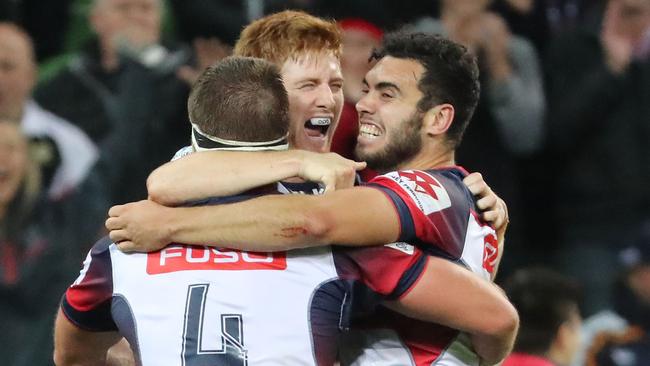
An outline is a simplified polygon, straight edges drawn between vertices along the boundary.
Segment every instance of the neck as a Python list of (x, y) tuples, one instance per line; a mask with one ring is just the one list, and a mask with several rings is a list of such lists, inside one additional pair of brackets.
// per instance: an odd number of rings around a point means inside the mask
[(433, 169), (455, 165), (455, 153), (453, 149), (448, 149), (439, 147), (427, 149), (423, 147), (422, 151), (408, 161), (398, 166), (398, 170), (410, 169), (419, 170)]

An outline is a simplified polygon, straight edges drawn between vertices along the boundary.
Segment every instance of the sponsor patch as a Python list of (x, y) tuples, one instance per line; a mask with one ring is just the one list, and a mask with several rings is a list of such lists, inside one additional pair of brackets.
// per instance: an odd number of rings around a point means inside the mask
[(403, 242), (394, 242), (396, 243), (387, 244), (384, 246), (389, 247), (398, 250), (409, 255), (413, 255), (414, 253), (414, 246), (410, 244)]
[(286, 259), (286, 252), (265, 253), (245, 252), (227, 249), (220, 249), (202, 246), (180, 246), (176, 245), (167, 247), (160, 251), (147, 254), (147, 273), (151, 275), (190, 270), (283, 270), (287, 268)]
[(387, 174), (385, 176), (395, 181), (412, 199), (423, 212), (427, 215), (451, 207), (451, 202), (448, 193), (439, 181), (434, 177), (422, 171), (416, 171), (408, 170), (406, 171), (400, 171)]

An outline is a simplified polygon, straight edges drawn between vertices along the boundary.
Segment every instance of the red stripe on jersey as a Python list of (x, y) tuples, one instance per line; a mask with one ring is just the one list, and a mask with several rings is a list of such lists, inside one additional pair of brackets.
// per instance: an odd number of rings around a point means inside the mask
[(72, 286), (68, 288), (65, 294), (67, 302), (77, 311), (86, 312), (94, 309), (108, 299), (112, 298), (112, 271), (110, 261), (110, 256), (107, 250), (97, 253), (91, 252), (90, 261), (85, 263), (85, 272)]
[(169, 246), (160, 251), (147, 254), (147, 265), (146, 270), (148, 274), (153, 275), (180, 271), (195, 270), (284, 270), (287, 268), (286, 257), (286, 252), (264, 253), (248, 252), (244, 252), (228, 249), (219, 249), (200, 246), (175, 245)]
[(436, 226), (432, 222), (430, 217), (426, 216), (409, 195), (399, 184), (391, 179), (380, 176), (375, 179), (371, 182), (380, 185), (389, 189), (398, 195), (404, 202), (407, 206), (411, 215), (414, 225), (416, 238), (405, 238), (408, 240), (418, 239), (426, 243), (438, 246), (446, 252), (455, 256), (459, 255), (458, 250), (450, 250), (453, 249), (444, 247), (444, 242), (441, 234)]
[[(399, 286), (404, 274), (415, 265), (423, 254), (419, 249), (413, 247), (413, 252), (409, 253), (387, 246), (378, 246), (374, 247), (350, 248), (336, 252), (335, 263), (340, 277), (344, 279), (355, 279), (359, 280), (366, 285), (373, 291), (379, 294), (387, 296), (393, 293)], [(407, 291), (414, 285), (410, 284), (409, 288), (404, 290)], [(416, 273), (418, 277), (421, 275)]]

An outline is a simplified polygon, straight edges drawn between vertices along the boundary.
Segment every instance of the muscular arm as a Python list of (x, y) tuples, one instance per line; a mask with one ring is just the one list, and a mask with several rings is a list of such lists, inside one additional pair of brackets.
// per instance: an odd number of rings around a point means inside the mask
[(495, 285), (482, 279), (456, 264), (440, 258), (430, 257), (424, 273), (412, 290), (398, 301), (387, 304), (390, 308), (410, 317), (440, 324), (466, 332), (470, 334), (474, 348), (485, 364), (495, 364), (501, 361), (512, 349), (519, 323), (517, 312), (500, 289)]
[(55, 322), (54, 343), (55, 341), (54, 361), (57, 366), (94, 366), (107, 364), (107, 351), (122, 338), (117, 332), (91, 332), (80, 329), (69, 321), (60, 309)]
[[(326, 245), (334, 243), (355, 246), (379, 245), (396, 241), (400, 233), (399, 219), (392, 203), (380, 190), (366, 187), (356, 187), (321, 196), (294, 195), (288, 196), (266, 196), (234, 204), (185, 208), (168, 208), (149, 201), (142, 201), (112, 208), (106, 226), (112, 230), (110, 238), (124, 250), (133, 249), (133, 242), (138, 243), (137, 249), (149, 251), (158, 249), (172, 242), (225, 247), (244, 250), (269, 251)], [(156, 225), (142, 224), (155, 222)]]
[(365, 169), (365, 163), (357, 163), (334, 154), (320, 154), (299, 150), (291, 150), (276, 152), (239, 152), (217, 151), (198, 152), (168, 163), (156, 169), (147, 180), (147, 187), (150, 199), (164, 205), (173, 206), (189, 201), (212, 197), (221, 197), (237, 194), (254, 188), (294, 177), (298, 177), (317, 182), (323, 183), (330, 189), (351, 187), (354, 183), (355, 169)]

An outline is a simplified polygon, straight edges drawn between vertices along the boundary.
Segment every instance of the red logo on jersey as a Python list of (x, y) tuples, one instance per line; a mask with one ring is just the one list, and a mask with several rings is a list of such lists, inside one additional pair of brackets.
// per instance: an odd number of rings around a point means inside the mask
[(440, 187), (439, 183), (435, 179), (429, 175), (425, 173), (418, 171), (399, 171), (398, 175), (407, 179), (415, 183), (415, 191), (427, 194), (435, 199), (439, 199), (437, 195), (432, 186)]
[(160, 251), (147, 254), (147, 274), (158, 274), (190, 270), (282, 270), (286, 269), (286, 252), (267, 253), (245, 252), (227, 249), (221, 249), (199, 246), (169, 246)]
[(496, 237), (492, 234), (489, 234), (484, 237), (484, 245), (483, 266), (489, 273), (493, 273), (498, 257), (498, 242)]

